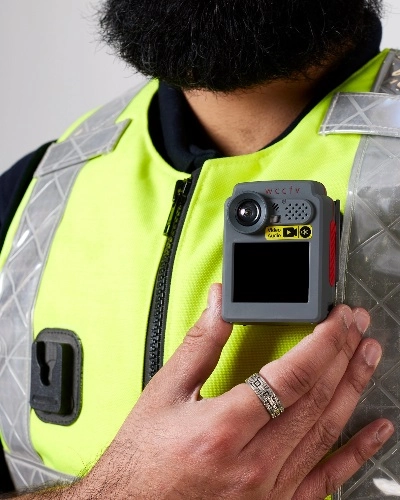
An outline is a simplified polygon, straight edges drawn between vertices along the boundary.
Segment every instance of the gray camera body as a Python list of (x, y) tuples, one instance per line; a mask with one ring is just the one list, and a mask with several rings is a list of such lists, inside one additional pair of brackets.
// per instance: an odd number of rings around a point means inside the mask
[(328, 197), (324, 185), (315, 181), (289, 181), (244, 182), (235, 186), (232, 196), (225, 203), (224, 245), (223, 254), (223, 296), (222, 315), (225, 321), (240, 324), (271, 323), (317, 323), (326, 318), (335, 301), (338, 264), (340, 225), (340, 203)]

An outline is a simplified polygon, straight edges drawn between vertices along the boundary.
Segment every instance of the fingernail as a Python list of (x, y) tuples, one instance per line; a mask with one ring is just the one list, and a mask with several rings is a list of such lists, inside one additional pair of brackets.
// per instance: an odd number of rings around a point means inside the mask
[(392, 424), (388, 422), (389, 423), (384, 423), (378, 430), (376, 436), (378, 441), (382, 443), (386, 442), (394, 432), (394, 428)]
[(214, 308), (216, 296), (213, 286), (211, 286), (208, 293), (207, 305), (207, 309), (212, 308), (210, 309)]
[(353, 314), (350, 309), (346, 307), (344, 310), (343, 315), (343, 320), (348, 330), (353, 321)]
[(354, 313), (354, 320), (358, 330), (359, 330), (360, 334), (363, 335), (369, 326), (370, 320), (369, 314), (364, 310), (360, 309), (357, 309)]
[(368, 365), (368, 366), (373, 367), (375, 368), (378, 364), (381, 358), (382, 352), (379, 346), (374, 343), (368, 343), (365, 348), (364, 351), (364, 356), (365, 360)]

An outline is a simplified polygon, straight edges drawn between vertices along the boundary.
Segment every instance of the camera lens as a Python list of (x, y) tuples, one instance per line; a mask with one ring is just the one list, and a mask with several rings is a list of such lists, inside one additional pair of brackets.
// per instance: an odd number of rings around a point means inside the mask
[(269, 219), (269, 210), (265, 199), (261, 193), (250, 191), (243, 191), (245, 192), (234, 193), (233, 197), (227, 200), (227, 219), (237, 232), (244, 234), (255, 234), (262, 231), (266, 226), (267, 222)]
[(243, 200), (238, 206), (236, 212), (236, 218), (239, 223), (244, 226), (251, 226), (257, 223), (258, 220), (260, 219), (261, 211), (260, 205), (254, 200)]

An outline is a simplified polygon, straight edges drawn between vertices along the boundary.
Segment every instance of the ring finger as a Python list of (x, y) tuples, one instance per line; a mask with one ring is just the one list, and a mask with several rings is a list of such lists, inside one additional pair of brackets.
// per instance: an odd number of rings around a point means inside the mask
[[(276, 394), (285, 408), (289, 407), (310, 391), (343, 350), (349, 360), (354, 353), (361, 338), (360, 332), (368, 328), (369, 316), (364, 310), (358, 309), (353, 312), (349, 307), (341, 305), (335, 308), (326, 320), (315, 328), (314, 332), (303, 340), (293, 349), (287, 353), (281, 358), (263, 367), (260, 372)], [(225, 401), (225, 407), (231, 408), (231, 412), (241, 421), (251, 422), (251, 425), (241, 426), (241, 441), (243, 448), (271, 418), (269, 414), (251, 389), (247, 384), (241, 384), (218, 398)], [(237, 404), (238, 399), (242, 404)]]

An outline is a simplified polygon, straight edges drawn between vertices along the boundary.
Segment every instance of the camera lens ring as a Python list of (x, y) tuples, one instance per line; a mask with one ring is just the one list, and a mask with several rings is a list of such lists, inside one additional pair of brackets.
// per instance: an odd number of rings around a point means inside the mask
[(247, 199), (240, 202), (237, 207), (235, 216), (238, 223), (244, 226), (252, 226), (257, 223), (260, 218), (261, 214), (261, 208), (259, 204), (253, 199)]
[[(245, 234), (257, 233), (264, 228), (267, 222), (269, 212), (265, 198), (257, 192), (247, 191), (248, 192), (243, 192), (231, 198), (229, 202), (227, 215), (229, 221), (238, 232)], [(243, 209), (242, 213), (238, 214), (239, 209)]]

